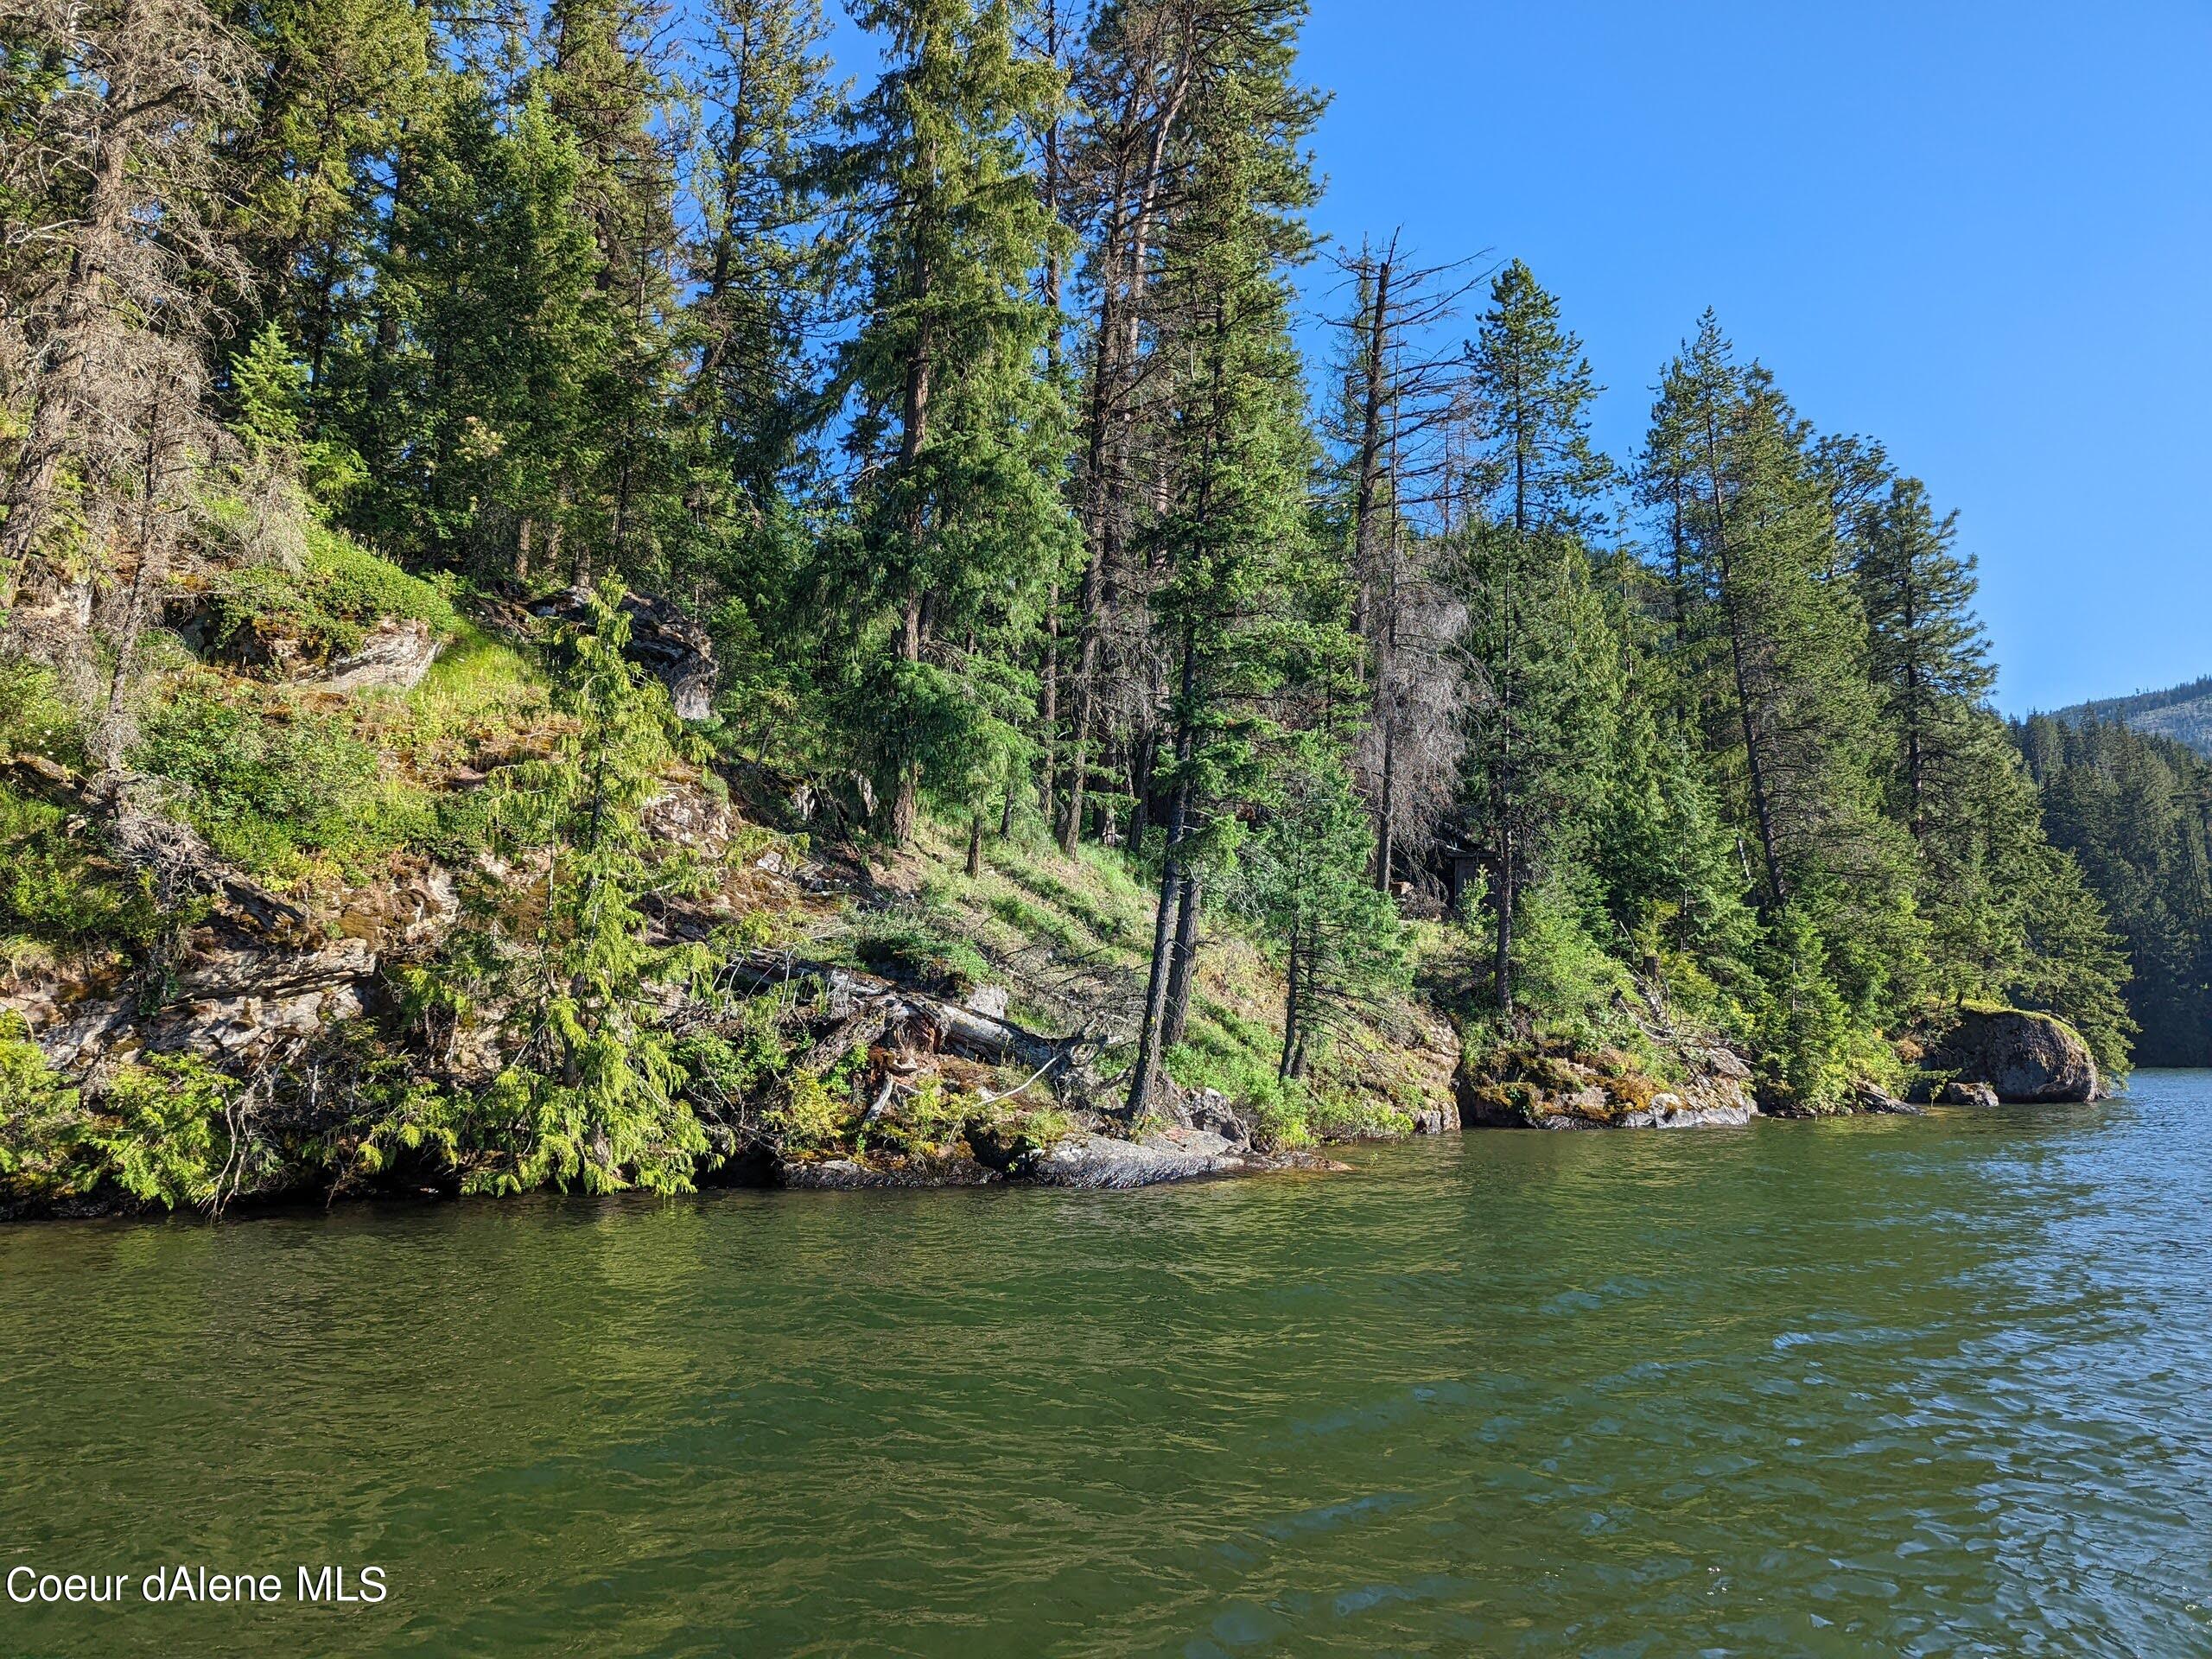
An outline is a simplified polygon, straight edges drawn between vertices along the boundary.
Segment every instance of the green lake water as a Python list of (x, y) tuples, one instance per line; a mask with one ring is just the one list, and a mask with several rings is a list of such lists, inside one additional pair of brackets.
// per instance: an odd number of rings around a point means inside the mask
[[(0, 1606), (0, 1655), (2212, 1655), (2212, 1073), (2151, 1073), (2113, 1104), (1662, 1134), (1474, 1135), (1356, 1150), (1357, 1172), (1094, 1196), (1024, 1190), (366, 1208), (203, 1224), (76, 1224), (0, 1229), (0, 1567), (131, 1574), (121, 1606)], [(283, 1575), (279, 1605), (144, 1605), (137, 1579), (175, 1563)], [(380, 1605), (296, 1605), (300, 1563), (383, 1568)]]

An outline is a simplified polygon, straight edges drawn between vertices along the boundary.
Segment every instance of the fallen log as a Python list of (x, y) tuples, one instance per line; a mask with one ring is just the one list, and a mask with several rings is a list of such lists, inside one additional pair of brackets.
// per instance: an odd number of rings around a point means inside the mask
[(727, 969), (731, 982), (758, 991), (809, 979), (823, 984), (834, 1014), (840, 1022), (838, 1052), (851, 1046), (855, 1033), (873, 1028), (876, 1034), (919, 1025), (936, 1033), (932, 1046), (992, 1064), (1018, 1065), (1054, 1077), (1071, 1072), (1077, 1053), (1094, 1040), (1084, 1033), (1060, 1039), (1048, 1038), (1014, 1024), (860, 970), (763, 950), (731, 961)]

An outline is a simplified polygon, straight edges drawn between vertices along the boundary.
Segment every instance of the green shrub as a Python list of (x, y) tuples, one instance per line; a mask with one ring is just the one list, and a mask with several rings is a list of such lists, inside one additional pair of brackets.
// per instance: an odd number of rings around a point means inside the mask
[(65, 1196), (71, 1130), (81, 1116), (79, 1093), (49, 1069), (21, 1014), (0, 1012), (0, 1192), (20, 1198), (45, 1198)]
[(171, 1208), (213, 1205), (265, 1173), (266, 1152), (235, 1141), (227, 1110), (235, 1084), (195, 1055), (158, 1055), (119, 1069), (105, 1094), (88, 1101), (47, 1069), (19, 1016), (0, 1016), (0, 1184), (21, 1198), (46, 1201), (85, 1198), (112, 1187), (142, 1202)]
[(865, 1151), (867, 1139), (880, 1141), (889, 1150), (909, 1156), (944, 1154), (959, 1136), (977, 1103), (976, 1097), (947, 1087), (941, 1077), (925, 1073), (916, 1081), (912, 1094), (902, 1096), (876, 1123), (856, 1136), (856, 1149)]
[(1608, 1046), (1623, 1034), (1623, 1023), (1615, 1012), (1618, 999), (1635, 994), (1634, 982), (1627, 969), (1598, 944), (1575, 895), (1556, 882), (1528, 892), (1521, 906), (1514, 953), (1517, 978), (1516, 1000), (1522, 1006), (1542, 1011), (1541, 1035), (1579, 1049), (1593, 1050)]
[(949, 925), (912, 916), (869, 917), (855, 931), (850, 947), (856, 961), (884, 976), (947, 997), (963, 997), (989, 977), (989, 969), (972, 944), (950, 934)]
[(1013, 893), (995, 895), (989, 902), (988, 908), (993, 916), (1030, 939), (1048, 941), (1063, 950), (1071, 951), (1082, 948), (1075, 934), (1065, 921)]
[(195, 1055), (161, 1055), (121, 1069), (77, 1141), (86, 1172), (80, 1192), (111, 1180), (136, 1198), (170, 1208), (213, 1205), (222, 1197), (226, 1182), (234, 1189), (245, 1184), (247, 1170), (232, 1168), (246, 1149), (235, 1146), (226, 1113), (234, 1084)]
[(764, 1122), (785, 1156), (801, 1158), (828, 1155), (844, 1147), (857, 1124), (849, 1088), (835, 1087), (812, 1071), (800, 1070), (791, 1072), (783, 1100), (766, 1116)]
[(104, 945), (128, 950), (143, 948), (158, 936), (162, 922), (146, 879), (118, 869), (99, 856), (97, 849), (67, 833), (68, 814), (59, 807), (0, 788), (0, 939), (13, 936), (70, 950)]
[(436, 818), (425, 796), (384, 783), (376, 751), (356, 735), (342, 716), (310, 710), (289, 702), (268, 704), (247, 690), (203, 676), (189, 678), (143, 723), (139, 764), (186, 787), (188, 816), (221, 855), (251, 872), (285, 869), (302, 853), (322, 852), (357, 863), (432, 830)]
[(0, 659), (0, 752), (38, 755), (70, 767), (80, 767), (83, 760), (81, 721), (60, 696), (52, 671), (22, 659)]

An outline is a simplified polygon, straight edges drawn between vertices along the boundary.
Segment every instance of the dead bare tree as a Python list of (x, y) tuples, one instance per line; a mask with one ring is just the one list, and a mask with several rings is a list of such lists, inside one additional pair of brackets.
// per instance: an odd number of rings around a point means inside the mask
[[(0, 605), (12, 611), (43, 541), (73, 518), (119, 533), (163, 522), (181, 469), (170, 458), (201, 448), (211, 429), (201, 411), (211, 290), (244, 283), (244, 269), (219, 223), (217, 143), (225, 128), (245, 118), (250, 53), (200, 0), (122, 0), (86, 4), (35, 0), (16, 14), (15, 29), (55, 70), (33, 119), (10, 135), (0, 168), (35, 211), (31, 223), (10, 227), (19, 285), (0, 321), (0, 386), (24, 421), (0, 486)], [(143, 603), (123, 613), (143, 623)]]
[(1344, 339), (1343, 399), (1331, 425), (1342, 461), (1348, 551), (1355, 587), (1352, 622), (1367, 653), (1370, 718), (1354, 751), (1357, 776), (1376, 821), (1376, 884), (1387, 893), (1404, 855), (1424, 849), (1457, 782), (1462, 688), (1455, 657), (1438, 646), (1456, 637), (1459, 605), (1437, 577), (1435, 554), (1452, 494), (1452, 429), (1461, 372), (1456, 348), (1436, 349), (1431, 339), (1473, 284), (1469, 261), (1420, 266), (1395, 234), (1379, 247), (1370, 243), (1337, 259), (1357, 299), (1349, 315), (1333, 321)]

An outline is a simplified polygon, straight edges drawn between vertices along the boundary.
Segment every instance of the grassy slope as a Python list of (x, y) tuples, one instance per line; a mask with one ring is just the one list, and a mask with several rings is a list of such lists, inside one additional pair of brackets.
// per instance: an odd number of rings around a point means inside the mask
[[(875, 912), (857, 909), (843, 925), (859, 934), (874, 925), (936, 927), (971, 947), (984, 964), (984, 979), (1008, 988), (1010, 1018), (1058, 1034), (1084, 1029), (1113, 1035), (1100, 1069), (1110, 1076), (1127, 1062), (1141, 1008), (1156, 896), (1150, 881), (1119, 851), (1086, 845), (1072, 861), (1041, 835), (986, 839), (982, 874), (964, 874), (965, 836), (925, 821), (911, 850), (880, 860), (874, 873), (887, 905)], [(1256, 1109), (1267, 1129), (1283, 1141), (1407, 1127), (1408, 1112), (1447, 1103), (1457, 1041), (1443, 1021), (1409, 1001), (1393, 1001), (1346, 1023), (1316, 1065), (1310, 1089), (1285, 1089), (1275, 1078), (1281, 1031), (1282, 975), (1254, 940), (1230, 919), (1216, 915), (1206, 924), (1185, 1041), (1169, 1055), (1169, 1073), (1185, 1087), (1212, 1087)]]

